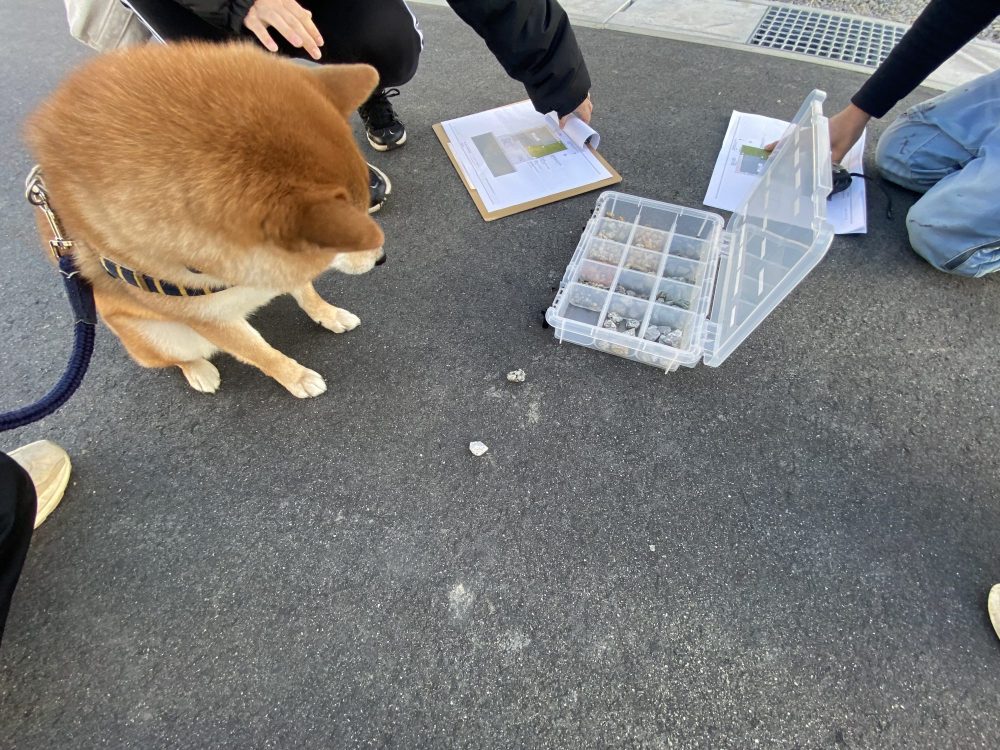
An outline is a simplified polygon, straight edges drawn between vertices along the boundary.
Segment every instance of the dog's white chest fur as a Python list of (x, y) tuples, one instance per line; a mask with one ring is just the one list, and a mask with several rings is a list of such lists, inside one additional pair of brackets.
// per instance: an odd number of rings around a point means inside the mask
[(230, 320), (248, 317), (255, 311), (281, 294), (280, 292), (249, 287), (235, 287), (205, 296), (197, 300), (204, 317), (222, 320)]

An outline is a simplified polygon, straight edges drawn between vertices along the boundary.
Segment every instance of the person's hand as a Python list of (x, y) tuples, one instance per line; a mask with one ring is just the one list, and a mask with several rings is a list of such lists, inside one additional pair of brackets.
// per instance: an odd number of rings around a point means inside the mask
[(841, 111), (829, 118), (829, 125), (832, 160), (834, 164), (840, 164), (848, 152), (858, 141), (871, 117), (865, 112), (851, 103), (850, 104)]
[[(840, 164), (850, 150), (860, 138), (871, 116), (853, 104), (849, 104), (845, 109), (829, 118), (829, 126), (832, 160), (832, 164)], [(772, 152), (779, 142), (775, 141), (763, 147), (768, 153)]]
[(586, 123), (589, 124), (591, 120), (593, 109), (593, 104), (589, 92), (587, 96), (584, 100), (572, 113), (561, 118), (559, 122), (560, 127), (564, 127), (569, 117), (574, 114)]
[(297, 48), (303, 48), (315, 60), (319, 60), (321, 56), (320, 48), (324, 43), (319, 31), (312, 21), (312, 13), (293, 0), (255, 0), (244, 20), (243, 25), (258, 37), (265, 48), (272, 52), (278, 52), (278, 46), (268, 32), (269, 27), (275, 29), (291, 44)]

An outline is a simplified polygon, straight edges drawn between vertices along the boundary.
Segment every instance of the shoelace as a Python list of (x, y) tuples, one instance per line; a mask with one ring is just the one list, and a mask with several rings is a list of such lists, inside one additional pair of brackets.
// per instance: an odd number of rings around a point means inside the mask
[(359, 108), (363, 117), (371, 129), (381, 129), (391, 126), (396, 119), (392, 105), (388, 98), (397, 96), (401, 93), (398, 88), (389, 88), (375, 94)]

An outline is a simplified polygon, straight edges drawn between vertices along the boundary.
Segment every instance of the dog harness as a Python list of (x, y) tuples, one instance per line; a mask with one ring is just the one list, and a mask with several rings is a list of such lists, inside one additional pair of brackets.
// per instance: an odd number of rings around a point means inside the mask
[[(145, 291), (167, 296), (184, 297), (190, 297), (203, 296), (222, 291), (230, 287), (225, 286), (187, 287), (178, 285), (137, 272), (118, 263), (102, 256), (100, 262), (105, 271), (112, 277)], [(200, 272), (188, 269), (195, 273)]]

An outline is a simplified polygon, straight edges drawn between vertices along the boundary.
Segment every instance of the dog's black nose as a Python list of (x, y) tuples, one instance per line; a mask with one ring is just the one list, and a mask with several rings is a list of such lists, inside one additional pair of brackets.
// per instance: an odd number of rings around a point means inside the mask
[(384, 253), (375, 263), (376, 267), (384, 264), (387, 260), (387, 257)]

